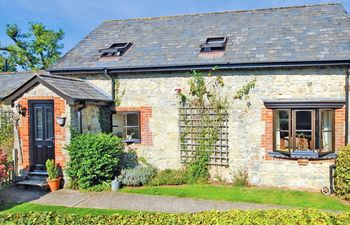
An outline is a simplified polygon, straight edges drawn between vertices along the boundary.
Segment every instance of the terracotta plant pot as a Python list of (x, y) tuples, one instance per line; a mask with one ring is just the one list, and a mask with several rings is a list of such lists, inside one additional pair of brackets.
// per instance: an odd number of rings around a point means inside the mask
[(61, 177), (53, 180), (47, 180), (47, 182), (51, 192), (53, 192), (59, 190), (60, 186)]

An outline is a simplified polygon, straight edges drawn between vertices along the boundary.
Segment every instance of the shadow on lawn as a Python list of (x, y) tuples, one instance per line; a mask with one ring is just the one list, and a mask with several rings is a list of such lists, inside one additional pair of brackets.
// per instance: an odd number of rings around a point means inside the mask
[(12, 185), (2, 190), (0, 190), (0, 212), (6, 210), (7, 210), (21, 204), (33, 201), (34, 200), (38, 199), (45, 195), (49, 193), (48, 191), (45, 191), (39, 188), (27, 188), (19, 187)]

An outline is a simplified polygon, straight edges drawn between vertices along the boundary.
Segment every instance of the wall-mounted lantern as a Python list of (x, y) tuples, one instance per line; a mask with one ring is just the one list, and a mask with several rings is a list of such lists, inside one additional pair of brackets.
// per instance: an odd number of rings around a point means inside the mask
[(24, 116), (26, 115), (27, 109), (23, 107), (18, 103), (15, 107), (18, 114)]
[(60, 116), (62, 117), (56, 117), (56, 121), (61, 127), (65, 126), (66, 121), (66, 117)]

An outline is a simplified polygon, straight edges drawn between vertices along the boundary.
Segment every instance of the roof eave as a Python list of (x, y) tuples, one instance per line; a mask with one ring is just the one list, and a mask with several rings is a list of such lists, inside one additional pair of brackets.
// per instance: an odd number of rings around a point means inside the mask
[(209, 70), (215, 67), (222, 69), (245, 69), (268, 68), (277, 68), (300, 67), (325, 66), (345, 66), (350, 65), (350, 59), (345, 60), (336, 60), (314, 61), (288, 61), (266, 62), (239, 63), (213, 64), (186, 65), (162, 66), (156, 66), (134, 67), (124, 67), (126, 68), (118, 67), (105, 67), (101, 68), (96, 67), (88, 68), (90, 67), (72, 68), (50, 69), (49, 68), (49, 72), (53, 74), (82, 73), (98, 73), (103, 72), (107, 69), (111, 73), (128, 73), (132, 72), (136, 73), (141, 72), (152, 72), (175, 71), (180, 71), (203, 70)]

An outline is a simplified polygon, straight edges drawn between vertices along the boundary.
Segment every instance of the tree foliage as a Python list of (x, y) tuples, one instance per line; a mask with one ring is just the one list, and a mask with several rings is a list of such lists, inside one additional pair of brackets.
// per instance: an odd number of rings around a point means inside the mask
[(41, 23), (29, 23), (29, 28), (28, 32), (22, 32), (17, 25), (12, 25), (8, 24), (6, 27), (6, 32), (8, 36), (13, 42), (13, 44), (7, 46), (3, 46), (0, 42), (0, 50), (3, 56), (7, 57), (14, 65), (22, 67), (25, 70), (44, 70), (46, 69), (58, 60), (61, 54), (60, 50), (63, 48), (62, 40), (64, 36), (64, 32), (61, 28), (57, 31), (47, 28)]
[[(16, 66), (13, 60), (12, 59), (0, 54), (0, 72), (6, 72), (4, 71), (11, 72), (17, 71), (16, 70)], [(5, 65), (7, 59), (7, 68), (5, 71)]]

